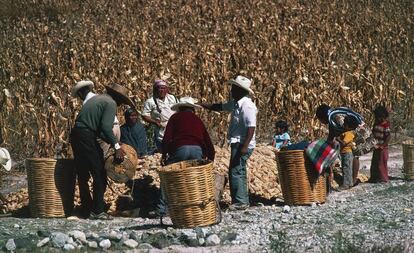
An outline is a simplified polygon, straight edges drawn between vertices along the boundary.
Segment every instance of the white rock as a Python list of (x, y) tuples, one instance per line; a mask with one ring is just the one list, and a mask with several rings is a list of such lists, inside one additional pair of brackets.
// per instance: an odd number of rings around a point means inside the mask
[(290, 206), (286, 205), (283, 207), (283, 212), (285, 213), (289, 213), (291, 210)]
[(139, 249), (146, 249), (151, 250), (149, 249), (154, 249), (154, 248), (151, 244), (147, 243), (143, 243), (139, 245), (138, 248)]
[(203, 238), (199, 238), (198, 240), (198, 244), (201, 246), (203, 246), (205, 242), (205, 239)]
[(205, 243), (206, 243), (206, 246), (215, 246), (220, 244), (220, 239), (216, 234), (212, 234), (208, 236)]
[(50, 239), (51, 238), (47, 237), (43, 239), (37, 243), (37, 247), (42, 247), (47, 244), (50, 240)]
[(111, 243), (109, 239), (105, 239), (101, 241), (100, 240), (99, 246), (104, 249), (107, 249), (111, 247)]
[(98, 248), (98, 246), (97, 242), (93, 241), (89, 241), (87, 242), (88, 246), (88, 247), (93, 248)]
[(131, 248), (136, 248), (138, 246), (138, 242), (136, 242), (136, 241), (132, 239), (129, 239), (125, 241), (124, 240), (123, 244)]
[(20, 225), (18, 224), (14, 224), (14, 228), (20, 228)]
[(70, 234), (68, 235), (74, 238), (72, 239), (78, 240), (84, 243), (86, 243), (87, 242), (85, 233), (81, 231), (77, 230), (73, 230), (75, 231), (71, 231), (67, 234)]
[(76, 247), (71, 244), (65, 244), (63, 248), (64, 248), (64, 250), (68, 251), (72, 250), (76, 249), (74, 248)]
[(70, 237), (67, 235), (63, 233), (59, 232), (53, 232), (51, 236), (52, 243), (55, 247), (62, 248), (66, 243), (69, 239)]
[(115, 240), (116, 241), (120, 241), (122, 238), (122, 234), (115, 231), (111, 231), (106, 237), (109, 239)]
[(5, 248), (6, 246), (7, 251), (14, 251), (16, 249), (16, 245), (15, 244), (14, 239), (9, 239), (6, 243)]

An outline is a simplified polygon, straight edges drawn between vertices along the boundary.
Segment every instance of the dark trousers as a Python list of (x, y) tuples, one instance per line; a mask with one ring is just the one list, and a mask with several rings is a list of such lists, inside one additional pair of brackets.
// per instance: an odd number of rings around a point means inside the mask
[[(74, 156), (76, 171), (79, 187), (82, 210), (87, 214), (91, 211), (97, 214), (101, 213), (105, 211), (104, 195), (107, 184), (107, 178), (106, 171), (104, 168), (104, 158), (102, 149), (98, 143), (96, 134), (88, 129), (76, 127), (72, 129), (70, 139)], [(92, 175), (93, 183), (93, 197), (91, 197), (88, 182)]]
[(241, 143), (232, 143), (231, 146), (231, 154), (229, 170), (229, 178), (231, 198), (233, 203), (249, 204), (249, 195), (247, 177), (247, 160), (251, 155), (254, 149), (248, 149), (247, 153), (243, 155), (240, 153)]

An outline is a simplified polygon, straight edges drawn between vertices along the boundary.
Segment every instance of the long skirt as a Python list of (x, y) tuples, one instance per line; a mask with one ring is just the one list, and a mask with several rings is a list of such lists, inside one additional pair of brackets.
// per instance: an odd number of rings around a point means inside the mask
[(388, 148), (384, 148), (382, 149), (375, 149), (373, 153), (373, 154), (370, 171), (371, 169), (371, 176), (369, 180), (369, 182), (374, 182), (372, 183), (381, 182), (388, 182), (389, 180), (387, 164), (389, 154), (388, 152)]

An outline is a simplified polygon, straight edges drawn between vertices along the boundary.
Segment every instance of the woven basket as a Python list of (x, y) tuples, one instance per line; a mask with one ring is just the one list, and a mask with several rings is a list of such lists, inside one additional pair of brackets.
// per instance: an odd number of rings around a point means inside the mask
[(27, 159), (25, 164), (28, 178), (28, 187), (30, 211), (32, 217), (39, 217), (43, 218), (56, 217), (63, 217), (71, 215), (73, 209), (73, 205), (75, 182), (75, 178), (74, 161), (70, 159), (61, 159), (59, 160), (43, 158), (30, 158), (32, 159)]
[(109, 177), (113, 180), (118, 183), (125, 183), (129, 180), (134, 178), (137, 166), (138, 166), (138, 157), (136, 152), (133, 147), (126, 144), (122, 144), (122, 148), (126, 154), (122, 163), (118, 164), (113, 164), (114, 158), (114, 153), (108, 156), (105, 162), (105, 168), (107, 172), (108, 177)]
[(408, 140), (410, 141), (405, 141), (402, 143), (403, 151), (403, 173), (405, 177), (405, 179), (410, 180), (414, 180), (414, 141)]
[(210, 161), (202, 160), (192, 160), (172, 164), (161, 168), (158, 171), (160, 175), (162, 189), (165, 193), (168, 205), (168, 210), (174, 226), (181, 228), (192, 228), (198, 226), (204, 226), (213, 224), (218, 222), (217, 209), (217, 203), (215, 200), (215, 187), (213, 169), (213, 165)]
[(313, 169), (313, 164), (306, 158), (303, 150), (290, 150), (288, 151), (279, 151), (276, 157), (278, 165), (279, 174), (279, 178), (285, 203), (289, 205), (308, 205), (314, 202), (319, 203), (325, 203), (326, 199), (326, 178), (323, 174), (318, 176), (317, 172)]

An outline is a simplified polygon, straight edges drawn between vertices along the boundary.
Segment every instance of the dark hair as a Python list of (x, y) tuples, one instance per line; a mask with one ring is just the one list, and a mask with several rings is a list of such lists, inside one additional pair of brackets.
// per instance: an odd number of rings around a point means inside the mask
[(282, 130), (285, 132), (289, 131), (288, 130), (289, 125), (288, 124), (286, 121), (282, 120), (278, 120), (275, 125), (277, 129), (278, 128), (284, 129)]
[(318, 106), (316, 110), (316, 114), (315, 114), (317, 118), (321, 120), (326, 120), (324, 121), (328, 122), (328, 112), (331, 108), (330, 106), (324, 103), (319, 106)]
[(357, 128), (359, 124), (357, 119), (353, 116), (351, 115), (347, 115), (344, 119), (344, 125), (345, 125), (351, 128), (351, 129), (355, 129)]
[(384, 118), (384, 119), (388, 118), (389, 114), (388, 110), (387, 109), (384, 105), (380, 105), (376, 107), (373, 112), (376, 119), (377, 117), (377, 119)]
[(134, 108), (129, 108), (125, 110), (124, 114), (125, 118), (127, 118), (133, 113), (138, 113), (136, 109)]

